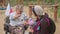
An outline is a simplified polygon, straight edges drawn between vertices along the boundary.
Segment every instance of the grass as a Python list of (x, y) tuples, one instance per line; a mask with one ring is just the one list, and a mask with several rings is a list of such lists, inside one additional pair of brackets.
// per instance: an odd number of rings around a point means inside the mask
[(58, 17), (60, 17), (60, 6), (58, 9)]
[(58, 13), (58, 17), (60, 17), (60, 2), (59, 2)]

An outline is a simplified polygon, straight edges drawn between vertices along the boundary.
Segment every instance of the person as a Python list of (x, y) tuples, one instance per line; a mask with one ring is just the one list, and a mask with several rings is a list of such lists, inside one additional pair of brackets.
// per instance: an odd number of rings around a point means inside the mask
[[(48, 29), (48, 22), (45, 18), (45, 12), (44, 12), (42, 7), (38, 5), (34, 5), (36, 6), (33, 6), (33, 10), (32, 10), (34, 14), (36, 17), (36, 22), (33, 28), (33, 34), (49, 34), (47, 27)], [(31, 33), (30, 32), (30, 34), (31, 34)]]
[[(34, 24), (33, 31), (32, 29), (33, 34), (54, 34), (56, 29), (56, 26), (53, 20), (49, 17), (47, 13), (45, 13), (42, 7), (38, 5), (34, 5), (36, 6), (33, 6), (32, 10), (35, 16), (36, 16), (36, 20)], [(30, 34), (32, 34), (31, 32)]]
[[(27, 21), (28, 18), (23, 11), (23, 6), (21, 5), (17, 5), (16, 7), (16, 11), (10, 14), (10, 19), (9, 17), (10, 21), (10, 28), (11, 34), (13, 34), (14, 31), (12, 30), (16, 27), (14, 26), (18, 26), (18, 25), (22, 27), (23, 27), (24, 30), (24, 21)], [(23, 32), (22, 34), (24, 34)]]

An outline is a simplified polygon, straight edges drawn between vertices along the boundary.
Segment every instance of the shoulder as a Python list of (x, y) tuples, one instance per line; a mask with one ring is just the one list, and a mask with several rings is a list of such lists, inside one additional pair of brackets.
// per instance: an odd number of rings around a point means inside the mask
[(39, 21), (42, 23), (46, 23), (48, 21), (44, 18), (43, 18)]

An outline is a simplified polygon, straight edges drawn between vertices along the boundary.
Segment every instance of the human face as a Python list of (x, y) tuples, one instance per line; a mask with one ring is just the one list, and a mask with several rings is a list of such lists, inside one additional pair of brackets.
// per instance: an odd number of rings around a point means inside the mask
[(17, 14), (21, 14), (22, 12), (22, 10), (18, 9), (16, 11)]

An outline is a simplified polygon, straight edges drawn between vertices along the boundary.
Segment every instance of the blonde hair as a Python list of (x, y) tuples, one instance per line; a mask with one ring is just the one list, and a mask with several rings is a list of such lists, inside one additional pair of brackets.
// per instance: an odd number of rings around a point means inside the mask
[(22, 11), (23, 11), (23, 5), (16, 5), (16, 10), (18, 10), (18, 9)]

